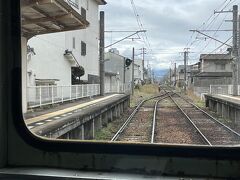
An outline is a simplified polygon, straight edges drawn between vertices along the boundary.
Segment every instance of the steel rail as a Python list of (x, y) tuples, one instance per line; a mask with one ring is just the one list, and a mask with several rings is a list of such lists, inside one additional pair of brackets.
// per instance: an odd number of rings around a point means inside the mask
[(152, 124), (152, 128), (151, 139), (151, 143), (154, 143), (155, 130), (156, 120), (156, 113), (158, 104), (160, 100), (158, 100), (155, 104), (153, 117)]
[(225, 128), (229, 131), (233, 133), (239, 137), (240, 137), (240, 133), (237, 132), (232, 129), (215, 118), (211, 115), (205, 111), (203, 110), (199, 107), (193, 103), (189, 101), (180, 95), (176, 93), (177, 95), (190, 104), (202, 112), (211, 119), (213, 120), (217, 123)]
[(164, 94), (152, 97), (149, 98), (141, 101), (134, 110), (124, 123), (113, 137), (112, 136), (111, 142), (116, 141), (128, 125), (138, 111), (139, 109), (142, 105), (144, 103), (147, 101), (167, 95), (170, 92), (167, 92)]
[(167, 98), (171, 95), (169, 93), (167, 96), (162, 98), (157, 101), (156, 102), (154, 108), (154, 110), (152, 122), (152, 126), (151, 141), (149, 142), (154, 143), (155, 132), (156, 122), (157, 107), (160, 101), (162, 101), (162, 100)]
[(203, 139), (208, 145), (212, 146), (211, 142), (207, 139), (207, 138), (195, 124), (191, 119), (184, 111), (179, 105), (172, 97), (170, 94), (170, 97), (174, 103), (180, 110), (185, 116), (197, 131)]

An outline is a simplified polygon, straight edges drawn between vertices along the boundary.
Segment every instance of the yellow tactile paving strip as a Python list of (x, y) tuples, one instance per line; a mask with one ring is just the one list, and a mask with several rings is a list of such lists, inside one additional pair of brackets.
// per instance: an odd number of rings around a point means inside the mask
[(118, 94), (114, 94), (103, 98), (94, 100), (89, 102), (84, 103), (71, 107), (61, 110), (60, 110), (46, 114), (32, 118), (24, 120), (27, 125), (41, 121), (56, 116), (79, 109), (83, 108), (88, 106), (99, 102), (104, 101), (111, 98), (120, 95)]

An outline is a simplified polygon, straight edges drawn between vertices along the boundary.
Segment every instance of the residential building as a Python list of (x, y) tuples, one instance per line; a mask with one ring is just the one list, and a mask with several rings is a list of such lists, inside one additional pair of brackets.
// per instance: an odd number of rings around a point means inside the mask
[(228, 85), (232, 84), (232, 58), (230, 54), (201, 54), (200, 56), (199, 69), (199, 73), (196, 74), (192, 76), (192, 81), (191, 86), (193, 90), (196, 95), (201, 96), (206, 93), (210, 93), (210, 85)]
[(89, 0), (83, 1), (75, 0), (40, 1), (37, 3), (32, 3), (26, 0), (21, 0), (22, 28), (22, 84), (23, 112), (27, 112), (27, 94), (29, 86), (52, 85), (72, 85), (72, 68), (82, 66), (85, 71), (85, 75), (81, 79), (87, 82), (98, 82), (99, 78), (98, 69), (98, 36), (99, 32), (98, 9), (99, 5), (103, 5), (107, 3), (103, 0)]
[(105, 73), (104, 82), (105, 90), (104, 88), (105, 93), (120, 92), (120, 83), (119, 74), (117, 73), (110, 72), (106, 71)]
[(126, 68), (125, 61), (128, 58), (118, 54), (114, 53), (110, 50), (109, 52), (105, 53), (105, 72), (112, 73), (117, 73), (117, 74), (119, 78), (119, 83), (124, 84), (130, 84), (132, 81), (132, 64)]
[(193, 83), (193, 77), (199, 73), (200, 71), (200, 67), (201, 63), (199, 62), (196, 63), (191, 65), (189, 65), (189, 72), (188, 70), (189, 73), (187, 79), (188, 88), (189, 86), (190, 88)]
[(144, 71), (143, 66), (143, 64), (141, 58), (140, 60), (136, 59), (135, 61), (134, 59), (134, 65), (135, 63), (134, 70), (134, 74), (135, 84), (140, 84), (140, 85), (142, 84), (144, 80), (143, 77), (144, 79), (143, 74), (143, 69)]
[[(108, 92), (112, 90), (116, 91), (116, 87), (120, 88), (120, 90), (123, 85), (127, 87), (131, 86), (132, 80), (132, 68), (133, 64), (132, 63), (128, 66), (126, 66), (126, 59), (130, 59), (119, 54), (119, 51), (116, 49), (110, 49), (109, 52), (105, 53), (105, 91)], [(143, 76), (142, 61), (140, 60), (135, 60), (134, 63), (134, 81), (135, 85), (138, 84), (142, 84), (143, 80)]]
[(74, 80), (72, 74), (73, 76), (73, 70), (80, 66), (85, 72), (83, 76), (79, 77), (82, 83), (99, 83), (99, 56), (98, 54), (99, 50), (98, 46), (99, 32), (99, 20), (98, 16), (99, 12), (99, 5), (105, 4), (105, 1), (95, 0), (87, 0), (83, 1), (75, 0), (76, 1), (67, 0), (66, 2), (80, 15), (89, 22), (88, 28), (84, 29), (70, 31), (39, 35), (31, 38), (28, 42), (29, 47), (34, 49), (35, 55), (28, 56), (27, 70), (28, 72), (28, 86), (45, 85), (72, 85)]
[[(185, 69), (184, 71), (185, 66), (183, 65), (179, 65), (176, 71), (176, 86), (182, 88), (184, 87), (185, 81), (184, 83)], [(187, 65), (186, 70), (186, 84), (188, 84), (188, 80), (190, 76), (190, 67), (192, 66)], [(172, 79), (173, 84), (175, 80), (174, 72), (172, 72), (173, 76)]]

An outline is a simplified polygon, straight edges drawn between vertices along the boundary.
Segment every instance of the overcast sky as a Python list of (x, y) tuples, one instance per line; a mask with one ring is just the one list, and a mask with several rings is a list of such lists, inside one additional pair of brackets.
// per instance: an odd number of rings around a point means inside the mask
[[(121, 54), (130, 57), (132, 47), (135, 47), (137, 55), (141, 53), (140, 48), (145, 47), (147, 48), (146, 62), (147, 60), (154, 69), (162, 69), (169, 68), (175, 61), (179, 64), (182, 64), (183, 55), (181, 53), (187, 44), (192, 48), (190, 49), (189, 62), (192, 63), (197, 62), (200, 53), (209, 53), (221, 45), (216, 42), (196, 33), (194, 34), (188, 30), (193, 29), (212, 29), (210, 30), (224, 29), (231, 30), (232, 23), (223, 21), (232, 19), (232, 14), (230, 13), (214, 14), (214, 10), (230, 10), (234, 4), (239, 4), (239, 0), (134, 0), (138, 13), (144, 27), (147, 31), (147, 36), (150, 44), (150, 48), (143, 42), (143, 38), (141, 40), (137, 39), (133, 41), (128, 39), (111, 47), (119, 49)], [(136, 18), (134, 15), (132, 6), (130, 0), (107, 0), (108, 4), (100, 9), (105, 11), (105, 16), (106, 30), (126, 30), (130, 31), (139, 29)], [(106, 46), (132, 33), (106, 33)], [(231, 37), (231, 32), (221, 32), (204, 32), (220, 40), (225, 41)], [(215, 51), (224, 53), (226, 49), (226, 45)], [(139, 37), (145, 37), (142, 33)], [(231, 40), (227, 43), (232, 44)], [(213, 17), (207, 21), (210, 16)]]

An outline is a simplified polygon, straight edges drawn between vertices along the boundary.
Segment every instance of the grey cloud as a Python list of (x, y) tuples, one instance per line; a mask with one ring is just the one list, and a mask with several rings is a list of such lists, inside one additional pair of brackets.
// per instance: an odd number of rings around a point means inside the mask
[[(148, 36), (152, 49), (169, 48), (184, 48), (191, 35), (190, 29), (195, 29), (202, 25), (203, 22), (207, 20), (207, 18), (213, 14), (214, 9), (218, 8), (223, 1), (215, 0), (143, 0), (134, 0), (143, 24), (147, 31)], [(106, 11), (106, 29), (121, 30), (134, 30), (139, 29), (129, 0), (108, 0), (108, 5), (102, 8)], [(135, 45), (136, 49), (143, 47), (143, 43), (139, 41), (136, 43), (127, 40), (114, 46), (115, 47), (121, 49), (121, 53), (124, 55), (131, 56), (131, 47)], [(106, 40), (109, 44), (111, 38), (112, 41), (119, 39), (127, 35), (127, 34), (114, 33), (115, 34), (106, 34)], [(164, 56), (164, 59), (156, 61), (156, 63), (169, 63), (171, 59), (178, 58), (179, 55), (170, 55), (168, 56)], [(219, 15), (218, 19), (212, 28), (217, 28), (222, 19), (223, 15)], [(229, 34), (218, 33), (219, 39), (225, 40)], [(230, 24), (225, 23), (222, 28), (226, 29), (231, 28)], [(201, 49), (205, 46), (206, 42), (202, 42), (202, 47), (195, 47)], [(216, 47), (214, 43), (209, 46), (212, 47)], [(230, 9), (231, 5), (227, 8)], [(231, 18), (230, 14), (228, 18)], [(205, 49), (209, 51), (211, 49)]]

